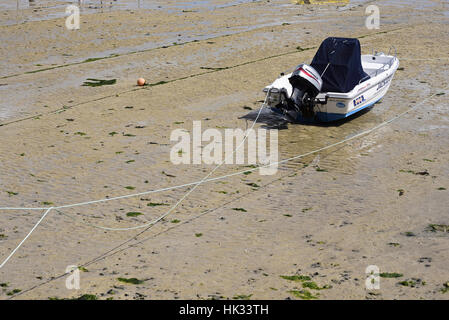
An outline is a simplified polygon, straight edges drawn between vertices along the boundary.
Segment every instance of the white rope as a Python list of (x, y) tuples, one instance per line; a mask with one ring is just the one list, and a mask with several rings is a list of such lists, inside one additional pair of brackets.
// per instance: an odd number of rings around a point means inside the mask
[[(27, 239), (52, 209), (58, 209), (109, 201), (162, 191), (194, 185), (194, 187), (188, 192), (170, 209), (164, 214), (150, 222), (143, 225), (127, 228), (109, 228), (98, 226), (95, 227), (99, 228), (114, 231), (133, 230), (146, 227), (154, 224), (161, 220), (170, 213), (192, 192), (196, 189), (196, 187), (205, 182), (218, 180), (242, 174), (246, 172), (251, 172), (260, 168), (264, 168), (284, 163), (323, 151), (355, 139), (368, 134), (396, 120), (420, 106), (439, 93), (434, 93), (409, 109), (378, 125), (372, 128), (340, 141), (306, 153), (265, 165), (234, 173), (218, 177), (208, 179), (209, 176), (224, 163), (226, 159), (224, 160), (206, 176), (202, 180), (182, 185), (165, 188), (151, 191), (111, 198), (92, 201), (62, 206), (46, 208), (42, 208), (47, 210), (41, 218), (20, 243), (11, 253), (0, 266), (0, 270)], [(266, 102), (266, 98), (264, 103), (259, 111), (258, 115), (251, 128), (253, 128)], [(24, 208), (0, 208), (0, 210), (24, 210)], [(232, 157), (235, 152), (244, 142), (248, 135), (248, 132), (242, 142), (234, 151)], [(447, 86), (442, 90), (447, 90), (449, 86)], [(30, 210), (36, 210), (39, 208), (33, 208)]]
[[(87, 205), (110, 201), (145, 195), (187, 187), (198, 184), (201, 180), (202, 183), (215, 181), (242, 174), (246, 172), (251, 172), (263, 168), (274, 166), (310, 155), (333, 147), (344, 143), (366, 134), (368, 134), (404, 115), (413, 110), (438, 94), (439, 93), (434, 93), (413, 107), (389, 120), (382, 123), (368, 130), (362, 132), (358, 134), (335, 143), (312, 151), (275, 162), (253, 168), (249, 168), (245, 170), (233, 173), (212, 178), (208, 178), (197, 181), (184, 184), (167, 187), (143, 192), (96, 200), (51, 207), (54, 209), (59, 209), (68, 208)], [(0, 210), (44, 210), (49, 209), (49, 207), (37, 208), (15, 207), (0, 207)], [(441, 90), (447, 90), (449, 87), (447, 87)], [(258, 117), (260, 115), (260, 109)]]
[(33, 232), (37, 227), (44, 219), (47, 215), (53, 208), (51, 207), (46, 210), (46, 211), (35, 225), (30, 231), (27, 235), (19, 244), (10, 254), (2, 263), (0, 266), (0, 270), (8, 261), (15, 253), (27, 239)]
[[(143, 225), (133, 227), (123, 228), (116, 228), (98, 227), (105, 230), (116, 231), (133, 230), (148, 227), (155, 224), (164, 218), (168, 215), (180, 205), (184, 199), (185, 199), (214, 172), (225, 163), (228, 158), (233, 157), (235, 153), (244, 143), (248, 137), (250, 132), (254, 127), (262, 111), (266, 105), (267, 100), (270, 92), (270, 89), (267, 94), (264, 102), (258, 113), (256, 118), (253, 123), (250, 129), (246, 133), (240, 144), (236, 147), (232, 153), (223, 159), (221, 163), (219, 164), (212, 170), (201, 180), (195, 183), (194, 187), (187, 192), (180, 200), (165, 213), (157, 218)], [(49, 207), (40, 219), (34, 226), (23, 240), (19, 244), (2, 263), (0, 266), (0, 270), (4, 266), (15, 253), (28, 238), (47, 215), (52, 209), (59, 209), (64, 207)], [(64, 206), (67, 207), (72, 207), (70, 206)]]
[(97, 226), (96, 227), (106, 230), (113, 231), (126, 231), (139, 229), (143, 228), (148, 227), (155, 224), (164, 218), (172, 212), (200, 185), (208, 178), (231, 157), (233, 157), (235, 153), (244, 143), (248, 137), (250, 132), (254, 127), (260, 115), (266, 104), (270, 90), (267, 94), (264, 102), (258, 113), (256, 118), (253, 123), (251, 127), (247, 132), (244, 138), (238, 146), (234, 150), (231, 154), (226, 156), (225, 159), (212, 170), (201, 180), (197, 182), (193, 183), (194, 187), (184, 194), (167, 212), (155, 219), (149, 222), (142, 225), (132, 227), (122, 228), (113, 228)]

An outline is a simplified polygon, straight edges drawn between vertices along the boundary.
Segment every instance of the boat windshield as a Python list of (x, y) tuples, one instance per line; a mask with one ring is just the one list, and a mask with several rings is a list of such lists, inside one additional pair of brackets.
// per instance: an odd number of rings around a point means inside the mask
[(370, 78), (363, 70), (361, 62), (361, 52), (359, 40), (354, 38), (344, 38), (330, 37), (323, 41), (313, 59), (311, 66), (318, 71), (321, 76), (323, 81), (322, 92), (336, 92), (345, 93), (350, 91), (358, 84)]

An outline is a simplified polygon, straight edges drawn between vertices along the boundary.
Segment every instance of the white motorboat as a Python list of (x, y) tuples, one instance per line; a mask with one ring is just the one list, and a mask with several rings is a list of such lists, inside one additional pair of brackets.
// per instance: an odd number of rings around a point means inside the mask
[(293, 72), (281, 76), (263, 90), (267, 93), (266, 103), (272, 110), (285, 115), (288, 120), (293, 122), (305, 119), (327, 122), (346, 118), (362, 110), (372, 106), (386, 94), (399, 64), (397, 57), (389, 54), (377, 53), (362, 56), (358, 39), (344, 38), (327, 38), (321, 45), (310, 65), (302, 64), (296, 67)]

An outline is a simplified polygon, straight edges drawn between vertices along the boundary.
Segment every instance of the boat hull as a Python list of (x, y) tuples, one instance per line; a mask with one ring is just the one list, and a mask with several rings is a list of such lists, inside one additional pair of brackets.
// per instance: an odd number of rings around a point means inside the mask
[(379, 81), (372, 81), (368, 80), (366, 86), (361, 88), (356, 93), (355, 97), (344, 97), (330, 93), (327, 94), (327, 103), (323, 105), (317, 105), (315, 111), (317, 120), (325, 122), (334, 121), (346, 118), (356, 113), (372, 106), (382, 99), (387, 92), (391, 83), (395, 70), (392, 70), (392, 74), (385, 74), (383, 78)]
[(324, 122), (337, 121), (348, 117), (356, 113), (373, 106), (382, 99), (387, 92), (392, 79), (390, 79), (388, 84), (384, 88), (378, 89), (375, 87), (362, 92), (352, 99), (345, 99), (328, 97), (328, 102), (324, 105), (318, 106), (316, 110), (316, 120)]

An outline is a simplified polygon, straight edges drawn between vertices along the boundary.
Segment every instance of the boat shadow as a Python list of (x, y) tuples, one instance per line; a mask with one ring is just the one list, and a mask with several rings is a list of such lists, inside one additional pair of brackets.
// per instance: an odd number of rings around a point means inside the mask
[(322, 122), (312, 119), (307, 119), (303, 118), (299, 115), (296, 117), (288, 117), (284, 115), (269, 108), (264, 108), (262, 111), (258, 110), (254, 110), (243, 116), (238, 118), (253, 121), (257, 119), (257, 123), (262, 124), (262, 128), (268, 129), (272, 129), (283, 130), (288, 129), (288, 125), (302, 125), (306, 126), (327, 127), (338, 127), (363, 115), (369, 112), (373, 108), (371, 106), (345, 118), (329, 122)]

